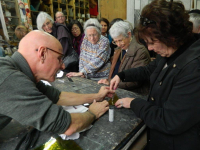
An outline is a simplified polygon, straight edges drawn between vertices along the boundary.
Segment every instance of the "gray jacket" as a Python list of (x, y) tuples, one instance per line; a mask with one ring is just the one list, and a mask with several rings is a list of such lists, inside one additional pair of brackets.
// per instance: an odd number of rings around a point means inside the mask
[(0, 104), (1, 102), (0, 111), (0, 131), (4, 127), (13, 119), (24, 125), (32, 126), (41, 131), (50, 131), (60, 133), (64, 133), (67, 129), (70, 124), (71, 120), (70, 114), (62, 109), (62, 107), (57, 105), (56, 104), (59, 98), (60, 91), (50, 86), (45, 85), (40, 80), (37, 84), (31, 70), (28, 64), (24, 58), (19, 52), (15, 52), (11, 57), (0, 58), (0, 77), (1, 75), (0, 82)]

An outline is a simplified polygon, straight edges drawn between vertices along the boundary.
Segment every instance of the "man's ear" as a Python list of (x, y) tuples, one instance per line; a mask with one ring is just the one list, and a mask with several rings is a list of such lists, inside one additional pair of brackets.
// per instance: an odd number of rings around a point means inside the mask
[(41, 46), (37, 49), (38, 53), (39, 54), (37, 54), (39, 59), (43, 64), (44, 62), (44, 61), (46, 58), (47, 51), (46, 47), (42, 46)]

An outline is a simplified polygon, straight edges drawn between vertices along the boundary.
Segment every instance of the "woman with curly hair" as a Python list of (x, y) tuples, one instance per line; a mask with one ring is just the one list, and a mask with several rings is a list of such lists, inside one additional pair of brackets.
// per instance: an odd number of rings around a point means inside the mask
[(112, 89), (116, 89), (120, 81), (129, 82), (150, 80), (150, 91), (147, 100), (135, 97), (133, 98), (123, 98), (118, 100), (115, 104), (118, 108), (123, 107), (132, 109), (138, 117), (144, 120), (148, 130), (147, 133), (147, 149), (152, 150), (200, 150), (200, 100), (200, 44), (200, 40), (196, 38), (192, 32), (193, 25), (189, 20), (189, 16), (181, 1), (154, 0), (143, 8), (141, 15), (140, 22), (136, 28), (135, 36), (139, 40), (137, 41), (144, 40), (149, 50), (157, 53), (156, 59), (148, 65), (130, 69), (119, 73), (111, 80), (110, 87)]

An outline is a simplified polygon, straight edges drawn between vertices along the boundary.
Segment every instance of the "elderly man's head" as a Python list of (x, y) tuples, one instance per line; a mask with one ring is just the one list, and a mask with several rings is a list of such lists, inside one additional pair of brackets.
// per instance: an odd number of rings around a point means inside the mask
[(56, 22), (61, 24), (65, 24), (65, 21), (66, 19), (63, 13), (59, 11), (55, 14)]
[(41, 80), (46, 80), (51, 82), (55, 80), (56, 73), (60, 70), (64, 70), (64, 66), (62, 60), (63, 56), (62, 47), (59, 41), (54, 37), (49, 34), (42, 31), (35, 30), (30, 32), (20, 41), (19, 46), (19, 53), (21, 53), (24, 57), (28, 63), (37, 82)]

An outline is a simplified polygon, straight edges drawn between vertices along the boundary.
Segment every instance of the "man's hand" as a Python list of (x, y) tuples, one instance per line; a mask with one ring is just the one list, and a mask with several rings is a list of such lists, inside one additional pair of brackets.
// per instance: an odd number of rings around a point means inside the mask
[(71, 121), (70, 125), (66, 131), (65, 130), (64, 134), (68, 135), (68, 136), (73, 134), (74, 133), (82, 130), (89, 126), (94, 120), (95, 118), (97, 119), (103, 115), (109, 108), (109, 105), (107, 101), (105, 100), (102, 102), (97, 102), (94, 100), (92, 104), (90, 106), (87, 112), (83, 113), (71, 113)]
[(108, 79), (102, 79), (98, 81), (98, 84), (104, 84), (109, 85), (109, 83)]
[(118, 75), (113, 76), (115, 77), (110, 81), (110, 89), (112, 90), (116, 90), (120, 81), (120, 79)]
[(109, 103), (105, 100), (101, 102), (96, 102), (96, 100), (94, 100), (94, 102), (90, 105), (89, 110), (89, 111), (95, 115), (96, 116), (96, 120), (97, 119), (103, 115), (109, 108)]
[(110, 90), (110, 87), (102, 86), (99, 91), (98, 94), (98, 99), (95, 100), (100, 101), (101, 101), (107, 96), (108, 97), (112, 97), (115, 92), (114, 90)]
[(83, 76), (83, 73), (81, 72), (71, 72), (65, 75), (70, 78), (70, 77), (77, 76)]
[(115, 105), (117, 108), (122, 108), (122, 107), (126, 108), (130, 108), (130, 104), (133, 99), (134, 101), (134, 98), (130, 98), (126, 97), (128, 98), (124, 98), (117, 100), (117, 103), (116, 101)]

